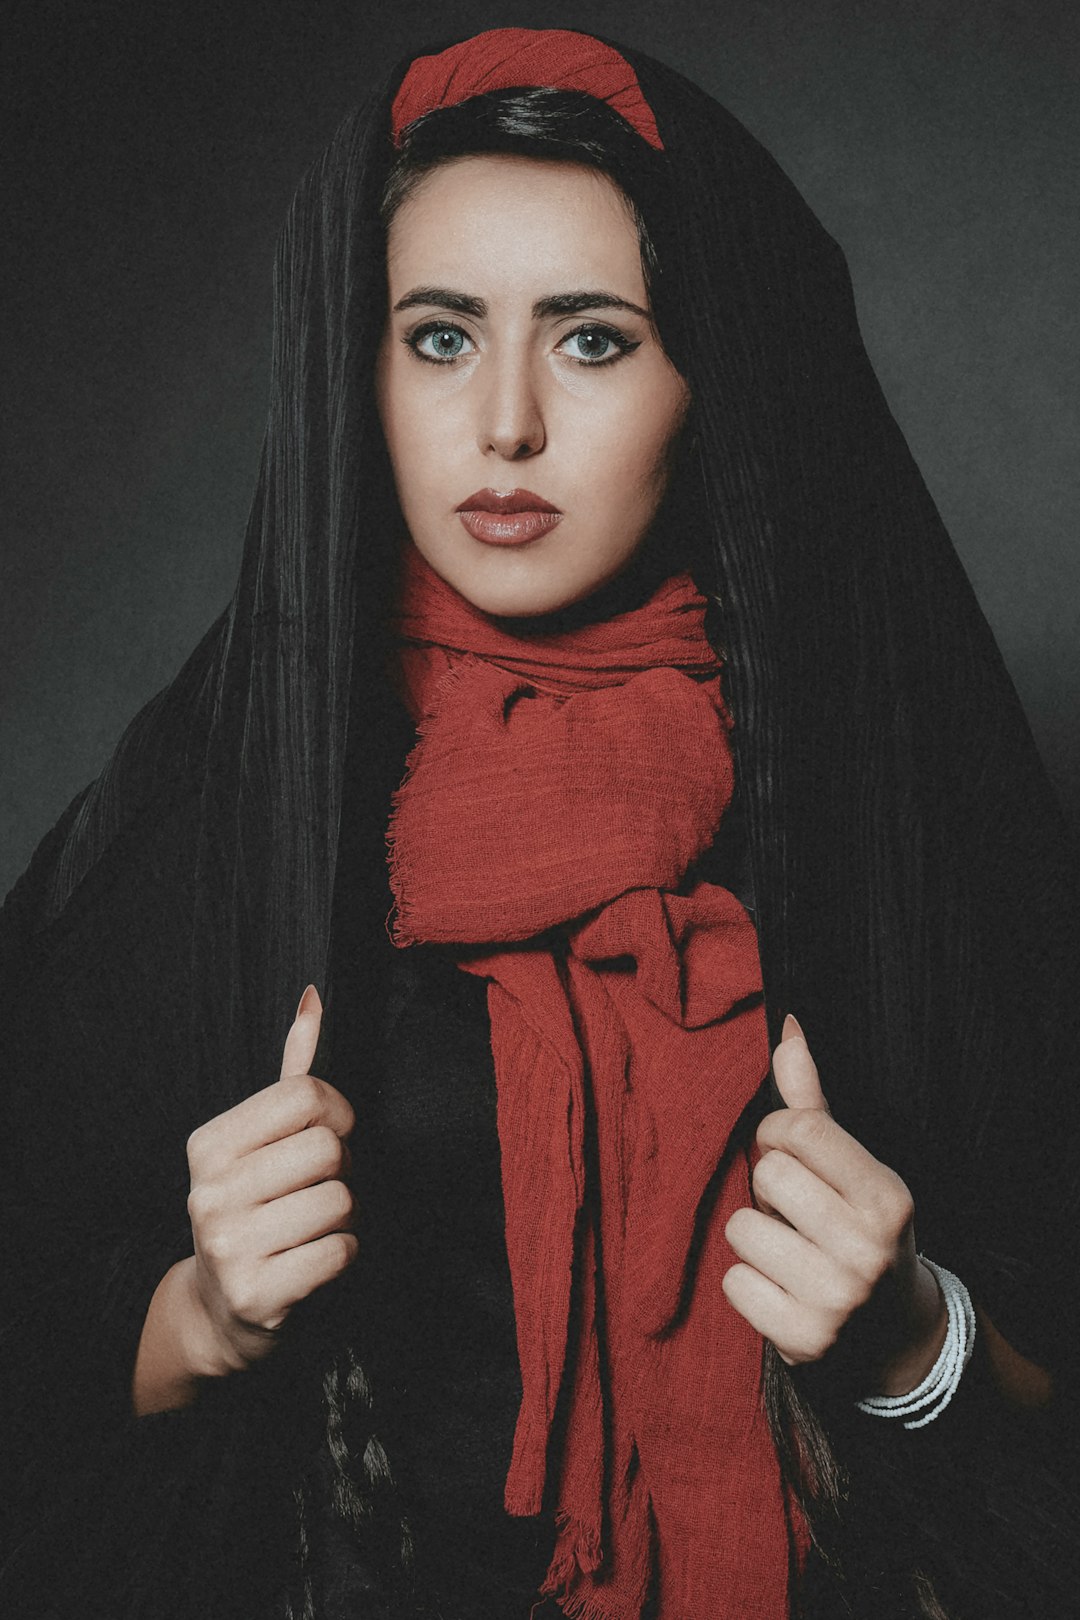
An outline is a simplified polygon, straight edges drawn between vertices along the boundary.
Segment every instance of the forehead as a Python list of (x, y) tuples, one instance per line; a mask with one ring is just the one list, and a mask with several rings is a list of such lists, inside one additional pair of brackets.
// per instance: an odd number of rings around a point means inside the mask
[(534, 287), (555, 278), (561, 286), (582, 280), (620, 283), (614, 289), (628, 297), (643, 295), (644, 283), (637, 230), (626, 196), (607, 174), (583, 164), (499, 154), (455, 158), (426, 174), (396, 213), (389, 229), (387, 258), (392, 291), (397, 295), (408, 281), (423, 279), (493, 296), (499, 287)]

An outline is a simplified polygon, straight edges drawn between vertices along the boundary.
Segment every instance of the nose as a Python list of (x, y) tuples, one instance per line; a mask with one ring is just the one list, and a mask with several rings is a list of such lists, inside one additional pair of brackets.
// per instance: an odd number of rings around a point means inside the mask
[(545, 440), (544, 414), (540, 394), (541, 384), (527, 358), (519, 352), (508, 352), (498, 359), (492, 356), (480, 392), (479, 403), (478, 442), (481, 452), (486, 455), (489, 451), (508, 461), (523, 459), (534, 455), (543, 447)]

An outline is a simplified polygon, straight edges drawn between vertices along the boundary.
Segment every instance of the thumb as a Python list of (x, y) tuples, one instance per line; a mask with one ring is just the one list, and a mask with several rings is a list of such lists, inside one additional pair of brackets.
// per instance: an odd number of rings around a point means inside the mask
[(814, 1108), (831, 1113), (821, 1087), (817, 1068), (800, 1025), (790, 1012), (785, 1018), (780, 1043), (773, 1053), (773, 1073), (782, 1098), (786, 1106), (792, 1108)]
[(315, 985), (309, 985), (303, 993), (293, 1022), (285, 1039), (280, 1075), (280, 1079), (290, 1074), (306, 1074), (310, 1072), (318, 1043), (321, 1025), (322, 1003)]

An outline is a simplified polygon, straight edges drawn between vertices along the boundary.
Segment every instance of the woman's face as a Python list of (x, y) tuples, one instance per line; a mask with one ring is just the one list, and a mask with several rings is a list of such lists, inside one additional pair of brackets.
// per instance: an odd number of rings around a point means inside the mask
[[(644, 540), (665, 492), (674, 445), (689, 402), (689, 389), (664, 352), (650, 316), (635, 224), (623, 194), (607, 175), (574, 163), (499, 154), (457, 158), (426, 174), (392, 219), (388, 241), (389, 311), (376, 365), (378, 405), (404, 520), (419, 551), (438, 574), (478, 608), (495, 616), (544, 614), (580, 601), (622, 571)], [(474, 510), (477, 502), (517, 491), (533, 516)]]

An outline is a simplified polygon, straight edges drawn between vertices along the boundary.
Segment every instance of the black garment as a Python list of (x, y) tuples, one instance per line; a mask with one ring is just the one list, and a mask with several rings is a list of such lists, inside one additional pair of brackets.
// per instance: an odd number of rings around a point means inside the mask
[(387, 1003), (382, 1077), (361, 1126), (379, 1143), (378, 1180), (359, 1194), (367, 1216), (364, 1239), (379, 1251), (379, 1291), (370, 1306), (380, 1326), (373, 1370), (388, 1415), (379, 1432), (398, 1482), (415, 1549), (418, 1587), (447, 1620), (496, 1615), (527, 1620), (554, 1549), (553, 1516), (517, 1520), (506, 1514), (502, 1499), (521, 1391), (504, 1223), (486, 987), (437, 948), (418, 947), (395, 954)]

